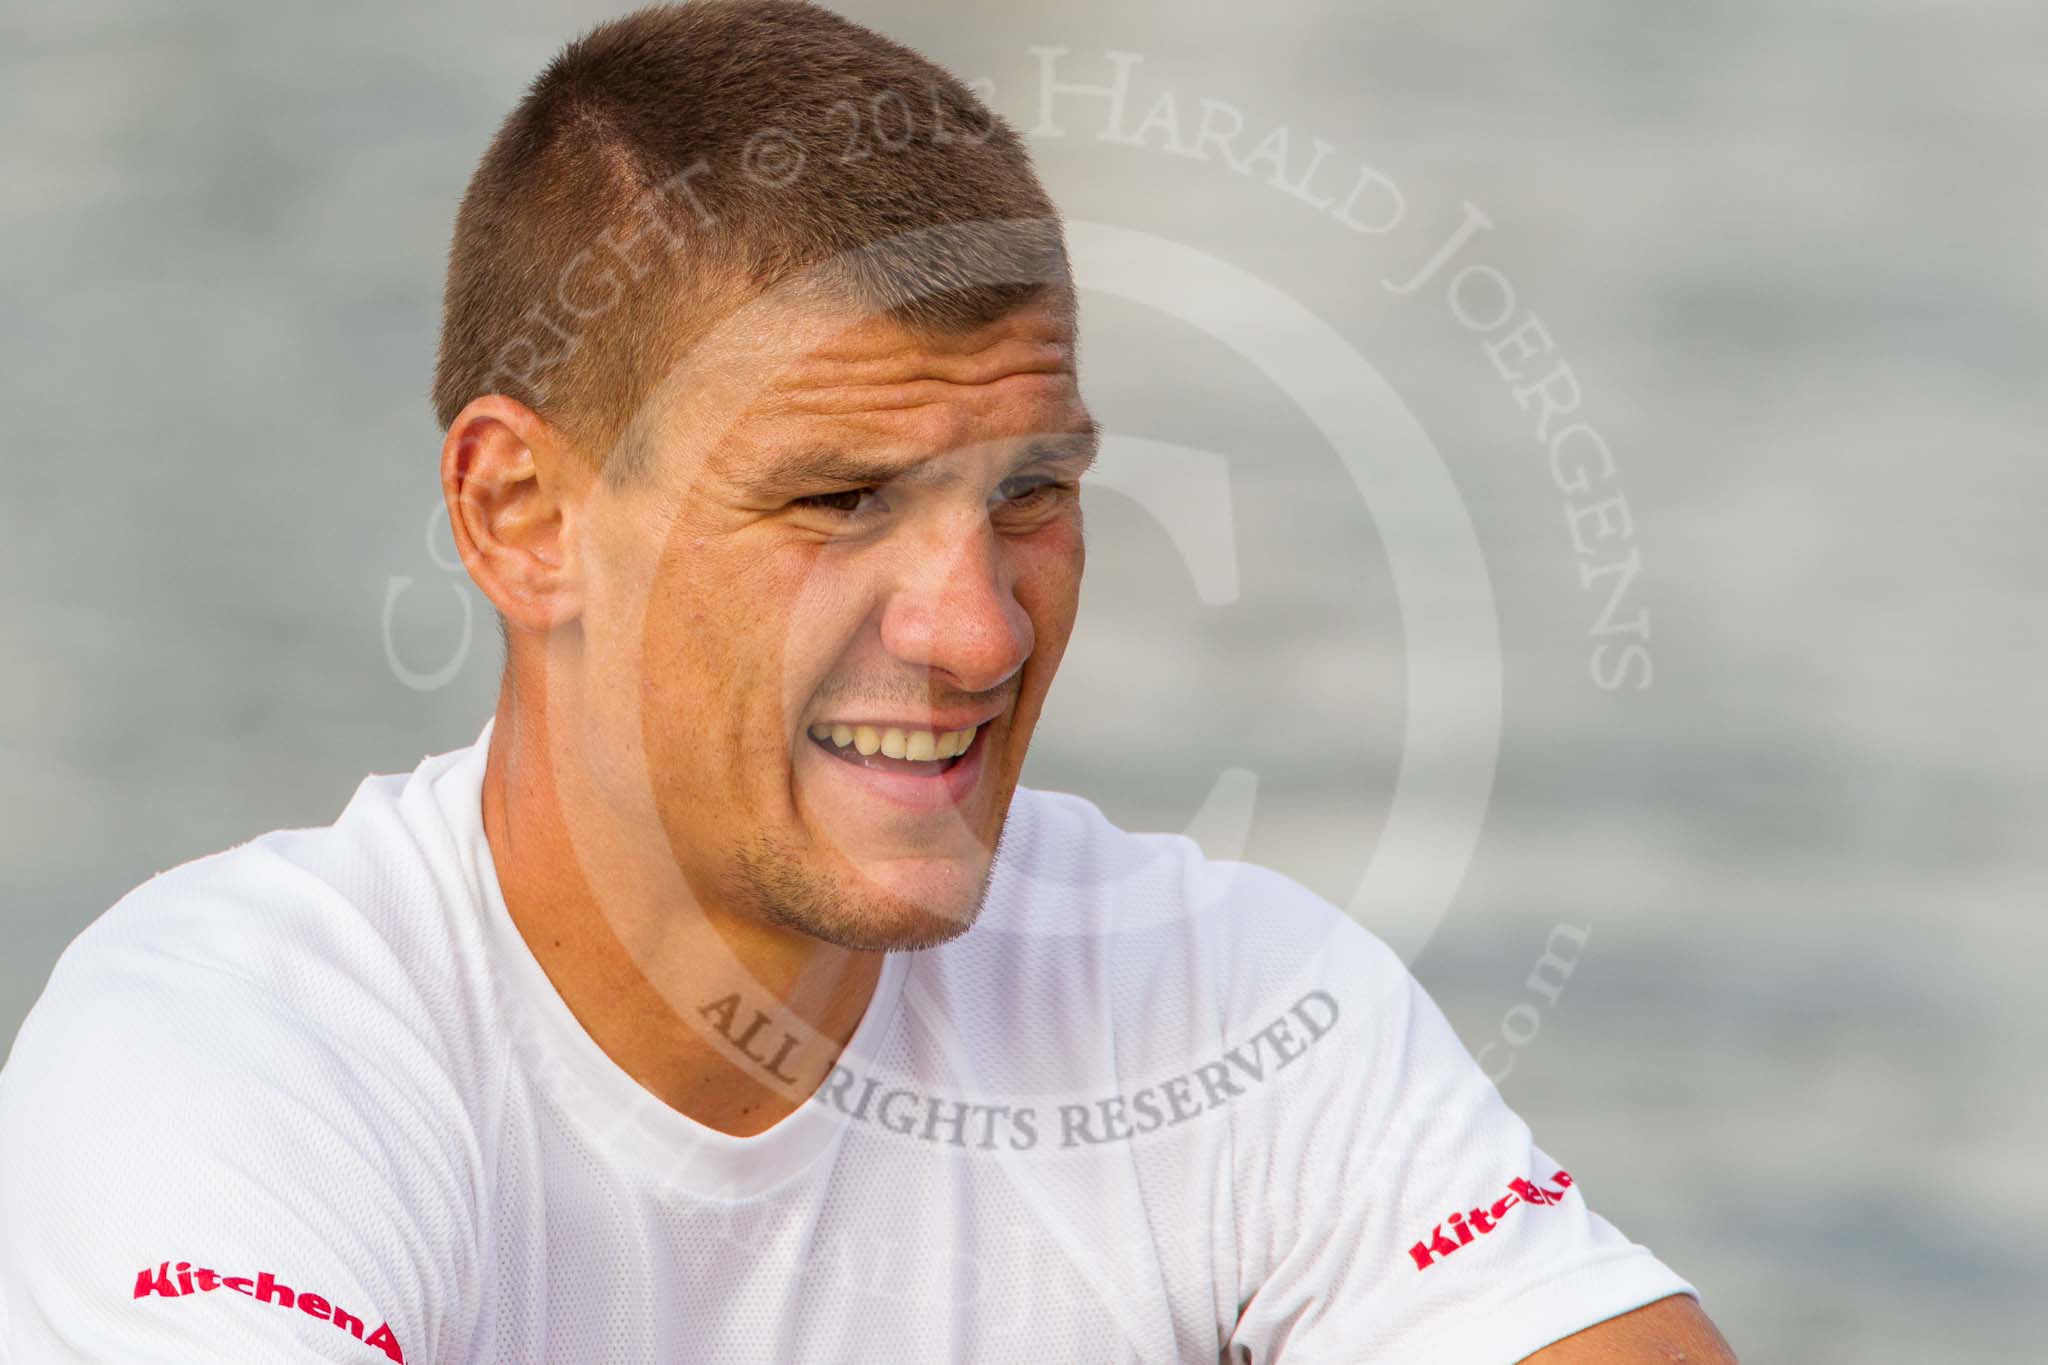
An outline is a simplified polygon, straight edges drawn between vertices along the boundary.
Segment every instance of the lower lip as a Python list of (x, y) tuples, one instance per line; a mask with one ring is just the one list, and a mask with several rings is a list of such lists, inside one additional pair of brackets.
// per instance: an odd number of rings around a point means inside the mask
[(962, 804), (976, 790), (984, 764), (984, 752), (992, 738), (989, 724), (982, 725), (967, 751), (939, 773), (923, 775), (866, 767), (838, 758), (823, 742), (804, 734), (801, 741), (814, 749), (822, 767), (846, 779), (859, 783), (868, 793), (901, 807), (914, 810), (937, 811)]

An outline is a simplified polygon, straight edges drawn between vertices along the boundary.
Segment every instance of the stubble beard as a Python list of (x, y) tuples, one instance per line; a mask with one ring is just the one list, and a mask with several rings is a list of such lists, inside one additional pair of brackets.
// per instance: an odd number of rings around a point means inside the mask
[(736, 858), (735, 907), (758, 918), (841, 947), (866, 951), (914, 951), (937, 947), (965, 933), (977, 921), (986, 901), (1007, 820), (1007, 810), (998, 825), (994, 849), (971, 888), (948, 904), (919, 903), (869, 886), (852, 885), (807, 863), (789, 843), (763, 836), (740, 850)]

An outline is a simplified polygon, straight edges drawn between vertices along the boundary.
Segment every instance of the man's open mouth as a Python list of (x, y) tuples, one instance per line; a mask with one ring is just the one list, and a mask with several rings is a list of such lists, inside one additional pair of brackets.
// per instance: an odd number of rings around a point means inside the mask
[(818, 746), (840, 760), (863, 767), (915, 776), (936, 776), (950, 770), (967, 753), (983, 726), (975, 726), (953, 731), (906, 730), (898, 728), (840, 724), (810, 726), (809, 737)]

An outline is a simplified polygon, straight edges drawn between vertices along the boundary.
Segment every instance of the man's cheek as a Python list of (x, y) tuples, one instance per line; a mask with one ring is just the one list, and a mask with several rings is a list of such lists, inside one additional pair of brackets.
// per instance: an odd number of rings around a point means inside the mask
[(851, 572), (832, 575), (830, 581), (816, 575), (801, 593), (769, 601), (758, 614), (766, 627), (774, 633), (773, 650), (782, 673), (784, 695), (795, 710), (791, 724), (803, 716), (818, 688), (842, 671), (848, 655), (857, 647), (867, 622), (877, 613), (886, 588)]
[(1084, 554), (1078, 524), (1070, 526), (1056, 525), (1020, 548), (1015, 579), (1017, 597), (1033, 620), (1040, 649), (1057, 641), (1070, 630), (1078, 609)]
[(1084, 539), (1080, 504), (1075, 503), (1029, 535), (1018, 538), (1015, 543), (1019, 551), (1029, 556), (1042, 572), (1058, 576), (1079, 576), (1084, 556)]

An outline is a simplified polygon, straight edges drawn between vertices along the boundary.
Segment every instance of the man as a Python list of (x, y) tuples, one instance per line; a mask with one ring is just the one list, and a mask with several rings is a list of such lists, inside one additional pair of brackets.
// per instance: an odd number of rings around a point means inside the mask
[(1018, 787), (1019, 767), (1074, 621), (1084, 553), (1076, 485), (1097, 438), (1075, 378), (1075, 302), (1056, 219), (1015, 133), (924, 59), (819, 8), (701, 2), (606, 23), (559, 55), (502, 128), (471, 183), (456, 225), (436, 386), (450, 524), (469, 572), (503, 617), (508, 657), (498, 710), (474, 745), (365, 782), (332, 827), (278, 832), (158, 876), (104, 915), (69, 947), (0, 1075), (0, 1362), (51, 1362), (1258, 1361), (1732, 1360), (1684, 1281), (1589, 1210), (1579, 1184), (1533, 1142), (1390, 950), (1302, 887), (1264, 868), (1206, 860), (1186, 838), (1122, 833), (1084, 799)]

